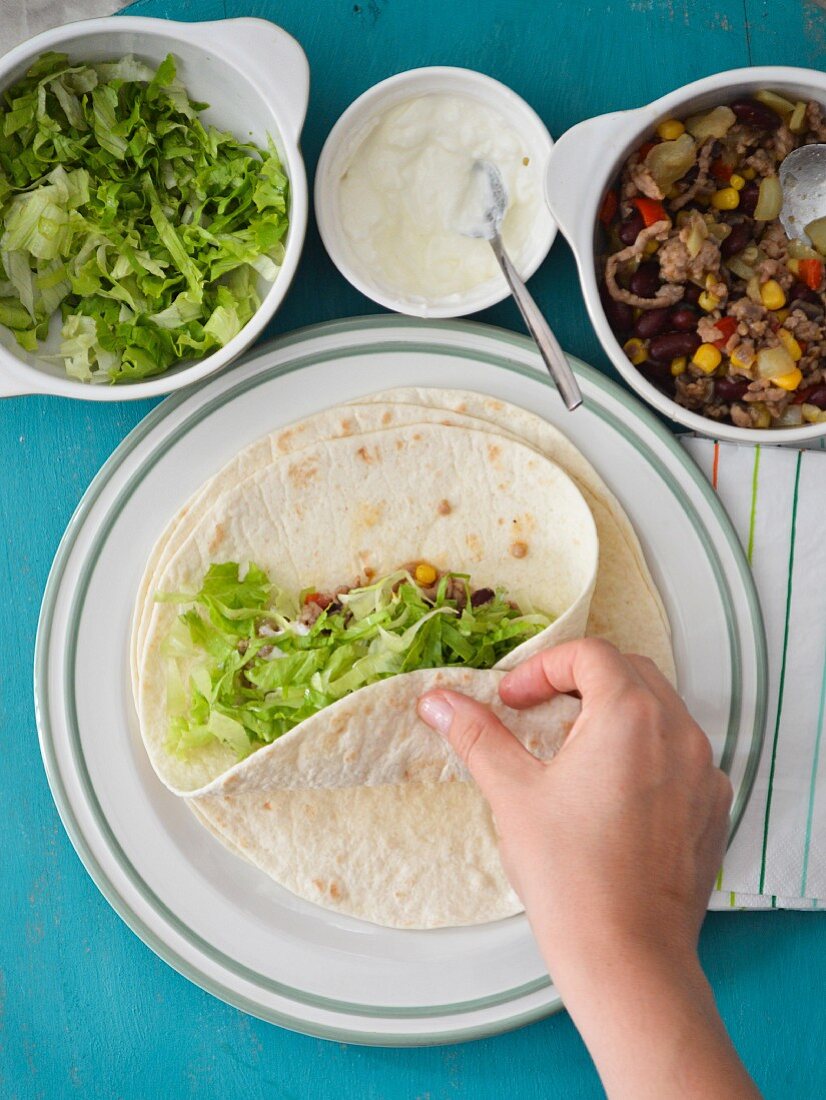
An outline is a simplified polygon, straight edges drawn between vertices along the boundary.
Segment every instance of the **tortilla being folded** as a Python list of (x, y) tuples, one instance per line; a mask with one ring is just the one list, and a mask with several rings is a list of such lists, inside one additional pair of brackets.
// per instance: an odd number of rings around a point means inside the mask
[[(133, 684), (148, 753), (164, 782), (184, 795), (200, 822), (232, 851), (250, 861), (292, 892), (325, 907), (390, 926), (425, 928), (494, 920), (522, 909), (501, 870), (491, 812), (449, 748), (416, 718), (415, 702), (432, 683), (455, 687), (495, 706), (520, 739), (544, 760), (555, 752), (579, 710), (576, 701), (562, 698), (532, 712), (508, 712), (497, 699), (498, 672), (455, 669), (403, 674), (359, 690), (238, 764), (221, 745), (205, 751), (198, 761), (170, 758), (163, 748), (165, 715), (160, 645), (176, 609), (153, 601), (155, 592), (186, 588), (209, 561), (254, 559), (282, 583), (328, 586), (347, 582), (368, 563), (363, 551), (381, 549), (369, 567), (389, 571), (408, 560), (421, 559), (470, 573), (474, 584), (505, 584), (516, 599), (563, 616), (528, 646), (529, 651), (585, 631), (605, 636), (626, 650), (648, 653), (671, 679), (675, 678), (667, 619), (635, 533), (623, 511), (591, 465), (561, 433), (532, 413), (477, 393), (411, 389), (385, 392), (318, 414), (253, 443), (215, 475), (175, 517), (154, 549), (138, 594), (132, 641)], [(432, 509), (416, 510), (458, 493), (462, 501), (446, 540)], [(515, 559), (498, 532), (514, 519), (531, 553)], [(592, 514), (600, 545), (596, 583), (588, 580), (594, 532), (578, 507)], [(303, 491), (284, 494), (284, 485), (315, 468)], [(364, 457), (374, 453), (393, 474), (379, 477)], [(321, 511), (311, 506), (317, 486), (330, 490)], [(571, 476), (580, 492), (570, 493), (554, 461)], [(506, 661), (509, 668), (524, 655), (517, 649)], [(390, 512), (376, 502), (396, 500)], [(536, 537), (547, 550), (535, 555)]]

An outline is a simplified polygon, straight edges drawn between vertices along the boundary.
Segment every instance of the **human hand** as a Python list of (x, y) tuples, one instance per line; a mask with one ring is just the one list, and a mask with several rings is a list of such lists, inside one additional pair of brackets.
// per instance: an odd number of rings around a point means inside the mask
[[(425, 722), (446, 736), (489, 801), (498, 828), (503, 865), (523, 903), (551, 973), (592, 1051), (601, 1050), (606, 1036), (623, 1034), (604, 1002), (618, 1009), (628, 994), (643, 999), (643, 1020), (636, 1013), (637, 1033), (655, 1024), (661, 1031), (670, 1006), (673, 1011), (674, 1047), (686, 1039), (686, 1013), (700, 1023), (699, 1034), (716, 1046), (721, 1084), (744, 1088), (729, 1095), (753, 1095), (750, 1084), (727, 1041), (696, 957), (697, 939), (714, 879), (723, 856), (732, 791), (728, 778), (713, 765), (711, 745), (674, 690), (649, 659), (623, 655), (606, 642), (588, 639), (543, 651), (504, 677), (499, 688), (504, 703), (516, 709), (531, 707), (560, 693), (579, 693), (583, 710), (557, 756), (546, 764), (533, 757), (487, 708), (456, 692), (437, 690), (421, 697), (418, 712)], [(627, 1086), (631, 1042), (625, 1033), (603, 1053), (601, 1072)], [(633, 1095), (649, 1095), (635, 1077)], [(675, 1069), (667, 1056), (662, 1071), (668, 1077)], [(633, 1006), (624, 1012), (627, 1025), (633, 1016)], [(663, 1086), (660, 1074), (650, 1094)]]

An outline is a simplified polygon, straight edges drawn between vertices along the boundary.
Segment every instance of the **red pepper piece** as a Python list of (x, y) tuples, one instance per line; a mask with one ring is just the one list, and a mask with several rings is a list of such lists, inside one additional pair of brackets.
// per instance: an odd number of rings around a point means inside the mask
[(718, 158), (710, 165), (710, 173), (716, 179), (722, 182), (728, 182), (733, 174), (733, 168), (720, 158)]
[(798, 271), (800, 280), (810, 289), (817, 290), (821, 284), (823, 277), (823, 264), (821, 260), (817, 259), (802, 259), (798, 261)]
[(715, 322), (715, 328), (724, 334), (721, 338), (714, 342), (714, 346), (721, 350), (723, 350), (727, 342), (737, 329), (737, 322), (734, 317), (725, 316)]
[(670, 220), (668, 215), (662, 203), (658, 201), (643, 197), (639, 197), (632, 200), (632, 204), (637, 208), (643, 219), (644, 225), (647, 228), (659, 221)]

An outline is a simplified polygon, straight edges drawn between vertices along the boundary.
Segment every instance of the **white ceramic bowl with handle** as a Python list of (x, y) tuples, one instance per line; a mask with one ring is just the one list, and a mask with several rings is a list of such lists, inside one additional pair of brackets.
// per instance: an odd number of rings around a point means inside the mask
[(779, 429), (748, 429), (720, 423), (683, 408), (647, 381), (628, 359), (607, 321), (599, 296), (599, 255), (606, 248), (598, 215), (605, 191), (612, 185), (629, 154), (651, 135), (659, 122), (668, 118), (682, 118), (769, 88), (792, 100), (811, 99), (826, 104), (826, 73), (801, 68), (768, 66), (732, 70), (710, 76), (682, 87), (638, 109), (613, 112), (584, 121), (564, 133), (553, 146), (545, 179), (546, 199), (554, 219), (574, 252), (586, 306), (599, 340), (621, 375), (644, 400), (673, 420), (700, 433), (722, 440), (755, 444), (797, 444), (826, 435), (826, 423)]
[(159, 376), (143, 381), (113, 385), (83, 383), (66, 375), (62, 364), (21, 350), (8, 330), (0, 326), (0, 396), (45, 393), (92, 400), (115, 401), (150, 397), (170, 392), (209, 376), (237, 357), (255, 340), (280, 306), (295, 272), (305, 237), (308, 205), (306, 176), (299, 145), (309, 95), (309, 67), (302, 48), (289, 34), (266, 20), (247, 18), (198, 23), (186, 23), (124, 15), (76, 22), (41, 33), (0, 58), (0, 90), (16, 83), (39, 56), (49, 50), (67, 53), (74, 62), (110, 60), (129, 54), (156, 66), (169, 52), (176, 57), (177, 75), (193, 100), (211, 104), (203, 116), (208, 123), (265, 148), (271, 134), (290, 182), (290, 219), (283, 263), (273, 284), (260, 280), (261, 306), (247, 324), (228, 344), (203, 359), (183, 361)]

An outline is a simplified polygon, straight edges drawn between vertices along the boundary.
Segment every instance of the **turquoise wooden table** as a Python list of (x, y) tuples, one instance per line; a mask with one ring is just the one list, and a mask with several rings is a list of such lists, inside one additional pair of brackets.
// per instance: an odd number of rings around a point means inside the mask
[[(404, 1098), (466, 1100), (600, 1096), (600, 1086), (583, 1045), (564, 1013), (510, 1035), (462, 1046), (402, 1051), (346, 1047), (292, 1034), (248, 1017), (212, 998), (169, 969), (122, 924), (88, 878), (62, 830), (41, 766), (32, 705), (31, 664), (38, 609), (49, 566), (65, 524), (97, 468), (150, 407), (146, 403), (97, 406), (45, 397), (5, 401), (0, 408), (0, 509), (5, 547), (0, 578), (0, 717), (3, 757), (0, 779), (0, 1091), (3, 1097), (209, 1098)], [(818, 3), (780, 0), (610, 0), (606, 3), (511, 0), (141, 0), (129, 9), (136, 14), (196, 20), (248, 14), (270, 18), (299, 38), (310, 60), (313, 84), (303, 147), (311, 174), (324, 138), (342, 109), (369, 85), (400, 70), (431, 63), (475, 67), (510, 84), (539, 111), (554, 135), (593, 113), (641, 104), (683, 82), (732, 66), (773, 63), (822, 67), (826, 59), (826, 14)], [(772, 913), (709, 916), (702, 937), (702, 956), (733, 1038), (766, 1097), (800, 1098), (826, 1094), (826, 1006), (826, 921), (823, 914)], [(300, 272), (269, 335), (314, 322), (375, 310), (336, 273), (311, 226)], [(531, 284), (565, 348), (610, 372), (586, 318), (570, 254), (561, 241)], [(516, 309), (507, 303), (482, 315), (489, 322), (519, 329)]]

